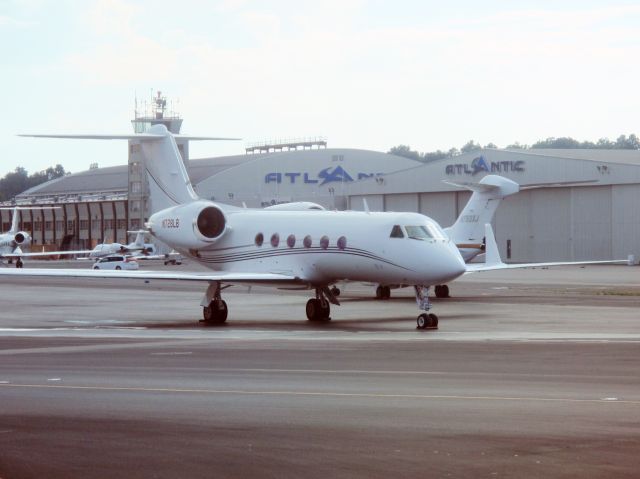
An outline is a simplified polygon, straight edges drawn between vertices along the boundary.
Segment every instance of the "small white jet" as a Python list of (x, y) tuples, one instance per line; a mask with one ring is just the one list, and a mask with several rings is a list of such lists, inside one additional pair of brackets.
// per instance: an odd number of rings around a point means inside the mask
[[(476, 183), (456, 183), (445, 181), (445, 183), (468, 189), (473, 192), (464, 208), (453, 225), (444, 229), (445, 232), (458, 248), (463, 259), (467, 263), (485, 251), (484, 225), (491, 222), (502, 199), (508, 196), (518, 193), (521, 189), (518, 183), (498, 175), (487, 175)], [(395, 284), (379, 284), (376, 289), (376, 299), (389, 299), (391, 295), (391, 290), (408, 286)], [(437, 298), (449, 298), (449, 287), (445, 284), (438, 284), (433, 288)], [(396, 230), (395, 234), (400, 236), (404, 233), (400, 230)]]
[(154, 244), (144, 242), (145, 230), (140, 230), (136, 231), (128, 231), (127, 234), (136, 234), (136, 237), (134, 241), (125, 245), (117, 242), (111, 243), (105, 243), (97, 244), (94, 249), (90, 251), (89, 258), (99, 258), (110, 255), (117, 254), (130, 254), (134, 256), (140, 256), (155, 255), (156, 249)]
[(23, 207), (18, 206), (14, 207), (2, 207), (1, 210), (13, 210), (11, 227), (8, 232), (0, 234), (0, 260), (7, 259), (9, 264), (15, 260), (16, 268), (23, 268), (23, 258), (32, 257), (46, 257), (59, 255), (80, 254), (86, 254), (89, 252), (84, 250), (76, 251), (60, 251), (38, 252), (24, 252), (23, 249), (31, 246), (32, 238), (29, 232), (19, 230), (19, 224), (18, 211), (23, 210), (33, 210), (52, 209), (48, 207)]
[[(439, 320), (430, 310), (428, 291), (430, 286), (449, 282), (469, 271), (482, 271), (482, 265), (466, 265), (456, 245), (432, 218), (416, 213), (336, 211), (239, 208), (199, 198), (193, 189), (173, 136), (163, 125), (155, 125), (146, 133), (134, 135), (25, 135), (63, 138), (134, 139), (140, 142), (144, 155), (153, 211), (147, 225), (151, 234), (183, 255), (210, 268), (210, 273), (172, 273), (153, 271), (117, 271), (52, 269), (0, 270), (0, 276), (78, 277), (87, 278), (137, 278), (149, 280), (175, 280), (203, 282), (208, 286), (201, 303), (204, 321), (208, 323), (221, 323), (227, 320), (228, 309), (221, 293), (226, 286), (239, 284), (269, 286), (285, 289), (307, 289), (315, 293), (306, 303), (306, 313), (308, 320), (325, 321), (330, 319), (330, 304), (340, 304), (330, 287), (339, 281), (353, 281), (383, 284), (402, 284), (414, 286), (418, 307), (425, 312), (417, 316), (418, 329), (436, 328)], [(499, 269), (500, 265), (490, 264), (486, 269)], [(515, 265), (502, 265), (511, 268)]]

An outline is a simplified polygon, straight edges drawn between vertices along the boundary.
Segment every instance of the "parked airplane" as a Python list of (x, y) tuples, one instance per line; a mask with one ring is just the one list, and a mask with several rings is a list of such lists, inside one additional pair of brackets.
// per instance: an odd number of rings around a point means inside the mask
[[(157, 239), (214, 271), (210, 273), (174, 273), (147, 271), (64, 270), (60, 269), (0, 270), (0, 275), (14, 275), (50, 277), (137, 278), (151, 280), (176, 280), (205, 282), (209, 285), (201, 302), (206, 323), (221, 323), (227, 320), (228, 308), (222, 297), (222, 290), (229, 285), (242, 284), (269, 286), (284, 289), (312, 289), (315, 294), (305, 305), (308, 320), (330, 320), (330, 304), (341, 304), (329, 287), (341, 280), (414, 285), (417, 305), (423, 312), (416, 318), (419, 329), (436, 328), (439, 320), (430, 310), (428, 292), (430, 285), (447, 283), (469, 271), (482, 271), (482, 265), (466, 265), (455, 244), (435, 221), (421, 214), (408, 213), (305, 210), (299, 211), (238, 208), (199, 198), (193, 189), (173, 136), (163, 125), (154, 125), (148, 133), (133, 135), (54, 135), (63, 138), (134, 139), (140, 142), (145, 158), (153, 212), (146, 226)], [(489, 265), (487, 269), (498, 269), (497, 265)], [(509, 268), (518, 267), (514, 265), (502, 265)]]
[[(473, 192), (469, 200), (453, 225), (444, 229), (445, 232), (458, 248), (465, 262), (469, 262), (485, 250), (484, 235), (484, 225), (491, 222), (501, 200), (520, 191), (520, 184), (498, 175), (487, 175), (476, 183), (454, 183), (446, 181), (446, 183), (465, 188)], [(381, 284), (376, 287), (376, 299), (389, 299), (391, 295), (391, 290), (407, 286), (395, 284)], [(449, 297), (449, 287), (445, 284), (436, 284), (434, 290), (437, 298)], [(396, 231), (396, 234), (401, 234), (401, 231)]]
[(136, 237), (134, 241), (126, 245), (117, 242), (111, 243), (105, 243), (97, 244), (88, 256), (91, 258), (99, 258), (114, 254), (131, 254), (136, 256), (141, 255), (155, 255), (156, 251), (155, 246), (151, 243), (144, 243), (145, 230), (139, 230), (137, 231), (128, 231), (127, 234), (136, 234)]
[(13, 210), (11, 226), (8, 232), (0, 234), (0, 260), (7, 259), (9, 264), (15, 260), (16, 264), (16, 268), (23, 268), (23, 258), (30, 257), (46, 257), (58, 255), (81, 254), (87, 254), (89, 251), (60, 251), (38, 252), (24, 252), (23, 248), (31, 246), (32, 238), (28, 232), (19, 230), (19, 222), (18, 211), (23, 210), (33, 210), (52, 209), (49, 207), (26, 207), (17, 206), (13, 207), (2, 207), (0, 210)]

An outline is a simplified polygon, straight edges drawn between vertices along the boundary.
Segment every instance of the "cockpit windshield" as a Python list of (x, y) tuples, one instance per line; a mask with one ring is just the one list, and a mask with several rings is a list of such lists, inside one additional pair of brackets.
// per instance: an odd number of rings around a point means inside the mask
[(425, 225), (405, 226), (405, 229), (409, 238), (413, 239), (422, 240), (429, 240), (433, 239), (442, 240), (446, 239), (447, 237), (443, 230), (436, 224), (428, 221)]
[(423, 240), (430, 239), (434, 238), (428, 230), (426, 226), (421, 225), (419, 226), (405, 226), (407, 233), (409, 238), (414, 239)]

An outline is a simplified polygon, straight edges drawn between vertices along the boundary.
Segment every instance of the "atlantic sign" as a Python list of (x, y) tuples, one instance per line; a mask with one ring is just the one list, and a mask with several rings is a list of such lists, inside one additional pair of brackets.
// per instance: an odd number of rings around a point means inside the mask
[(473, 159), (471, 164), (450, 164), (446, 165), (445, 171), (447, 175), (475, 175), (482, 172), (495, 173), (524, 172), (525, 170), (525, 161), (512, 161), (508, 160), (504, 161), (488, 162), (483, 155)]
[[(353, 182), (354, 178), (344, 169), (340, 166), (324, 168), (315, 175), (310, 174), (307, 172), (287, 172), (283, 173), (277, 172), (270, 172), (265, 175), (265, 184), (274, 183), (280, 184), (284, 181), (290, 184), (302, 183), (307, 184), (316, 184), (320, 186), (330, 183), (337, 182)], [(380, 176), (383, 173), (367, 173), (359, 172), (356, 176), (357, 180)]]

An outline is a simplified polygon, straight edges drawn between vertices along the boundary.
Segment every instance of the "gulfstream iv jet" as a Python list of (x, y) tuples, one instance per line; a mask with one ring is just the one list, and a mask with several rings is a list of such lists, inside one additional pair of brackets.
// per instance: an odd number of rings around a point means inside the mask
[[(228, 308), (222, 297), (224, 287), (237, 284), (269, 286), (286, 289), (307, 289), (312, 297), (306, 302), (306, 316), (310, 321), (330, 320), (330, 305), (341, 304), (330, 286), (341, 281), (353, 281), (414, 286), (418, 307), (425, 311), (418, 316), (417, 324), (420, 329), (437, 327), (438, 319), (430, 310), (428, 291), (430, 286), (450, 282), (469, 270), (456, 245), (435, 221), (424, 215), (413, 213), (262, 209), (239, 208), (199, 198), (193, 188), (177, 147), (174, 136), (162, 125), (154, 125), (148, 133), (133, 135), (54, 135), (65, 138), (134, 139), (140, 142), (144, 155), (153, 212), (146, 225), (151, 235), (179, 252), (211, 269), (210, 273), (174, 273), (147, 271), (59, 270), (0, 270), (0, 275), (23, 275), (57, 277), (139, 278), (157, 280), (179, 280), (203, 282), (207, 287), (201, 303), (204, 321), (208, 323), (221, 323), (227, 320)], [(500, 265), (493, 263), (486, 269), (498, 269)], [(482, 271), (481, 265), (473, 265), (473, 271)]]

